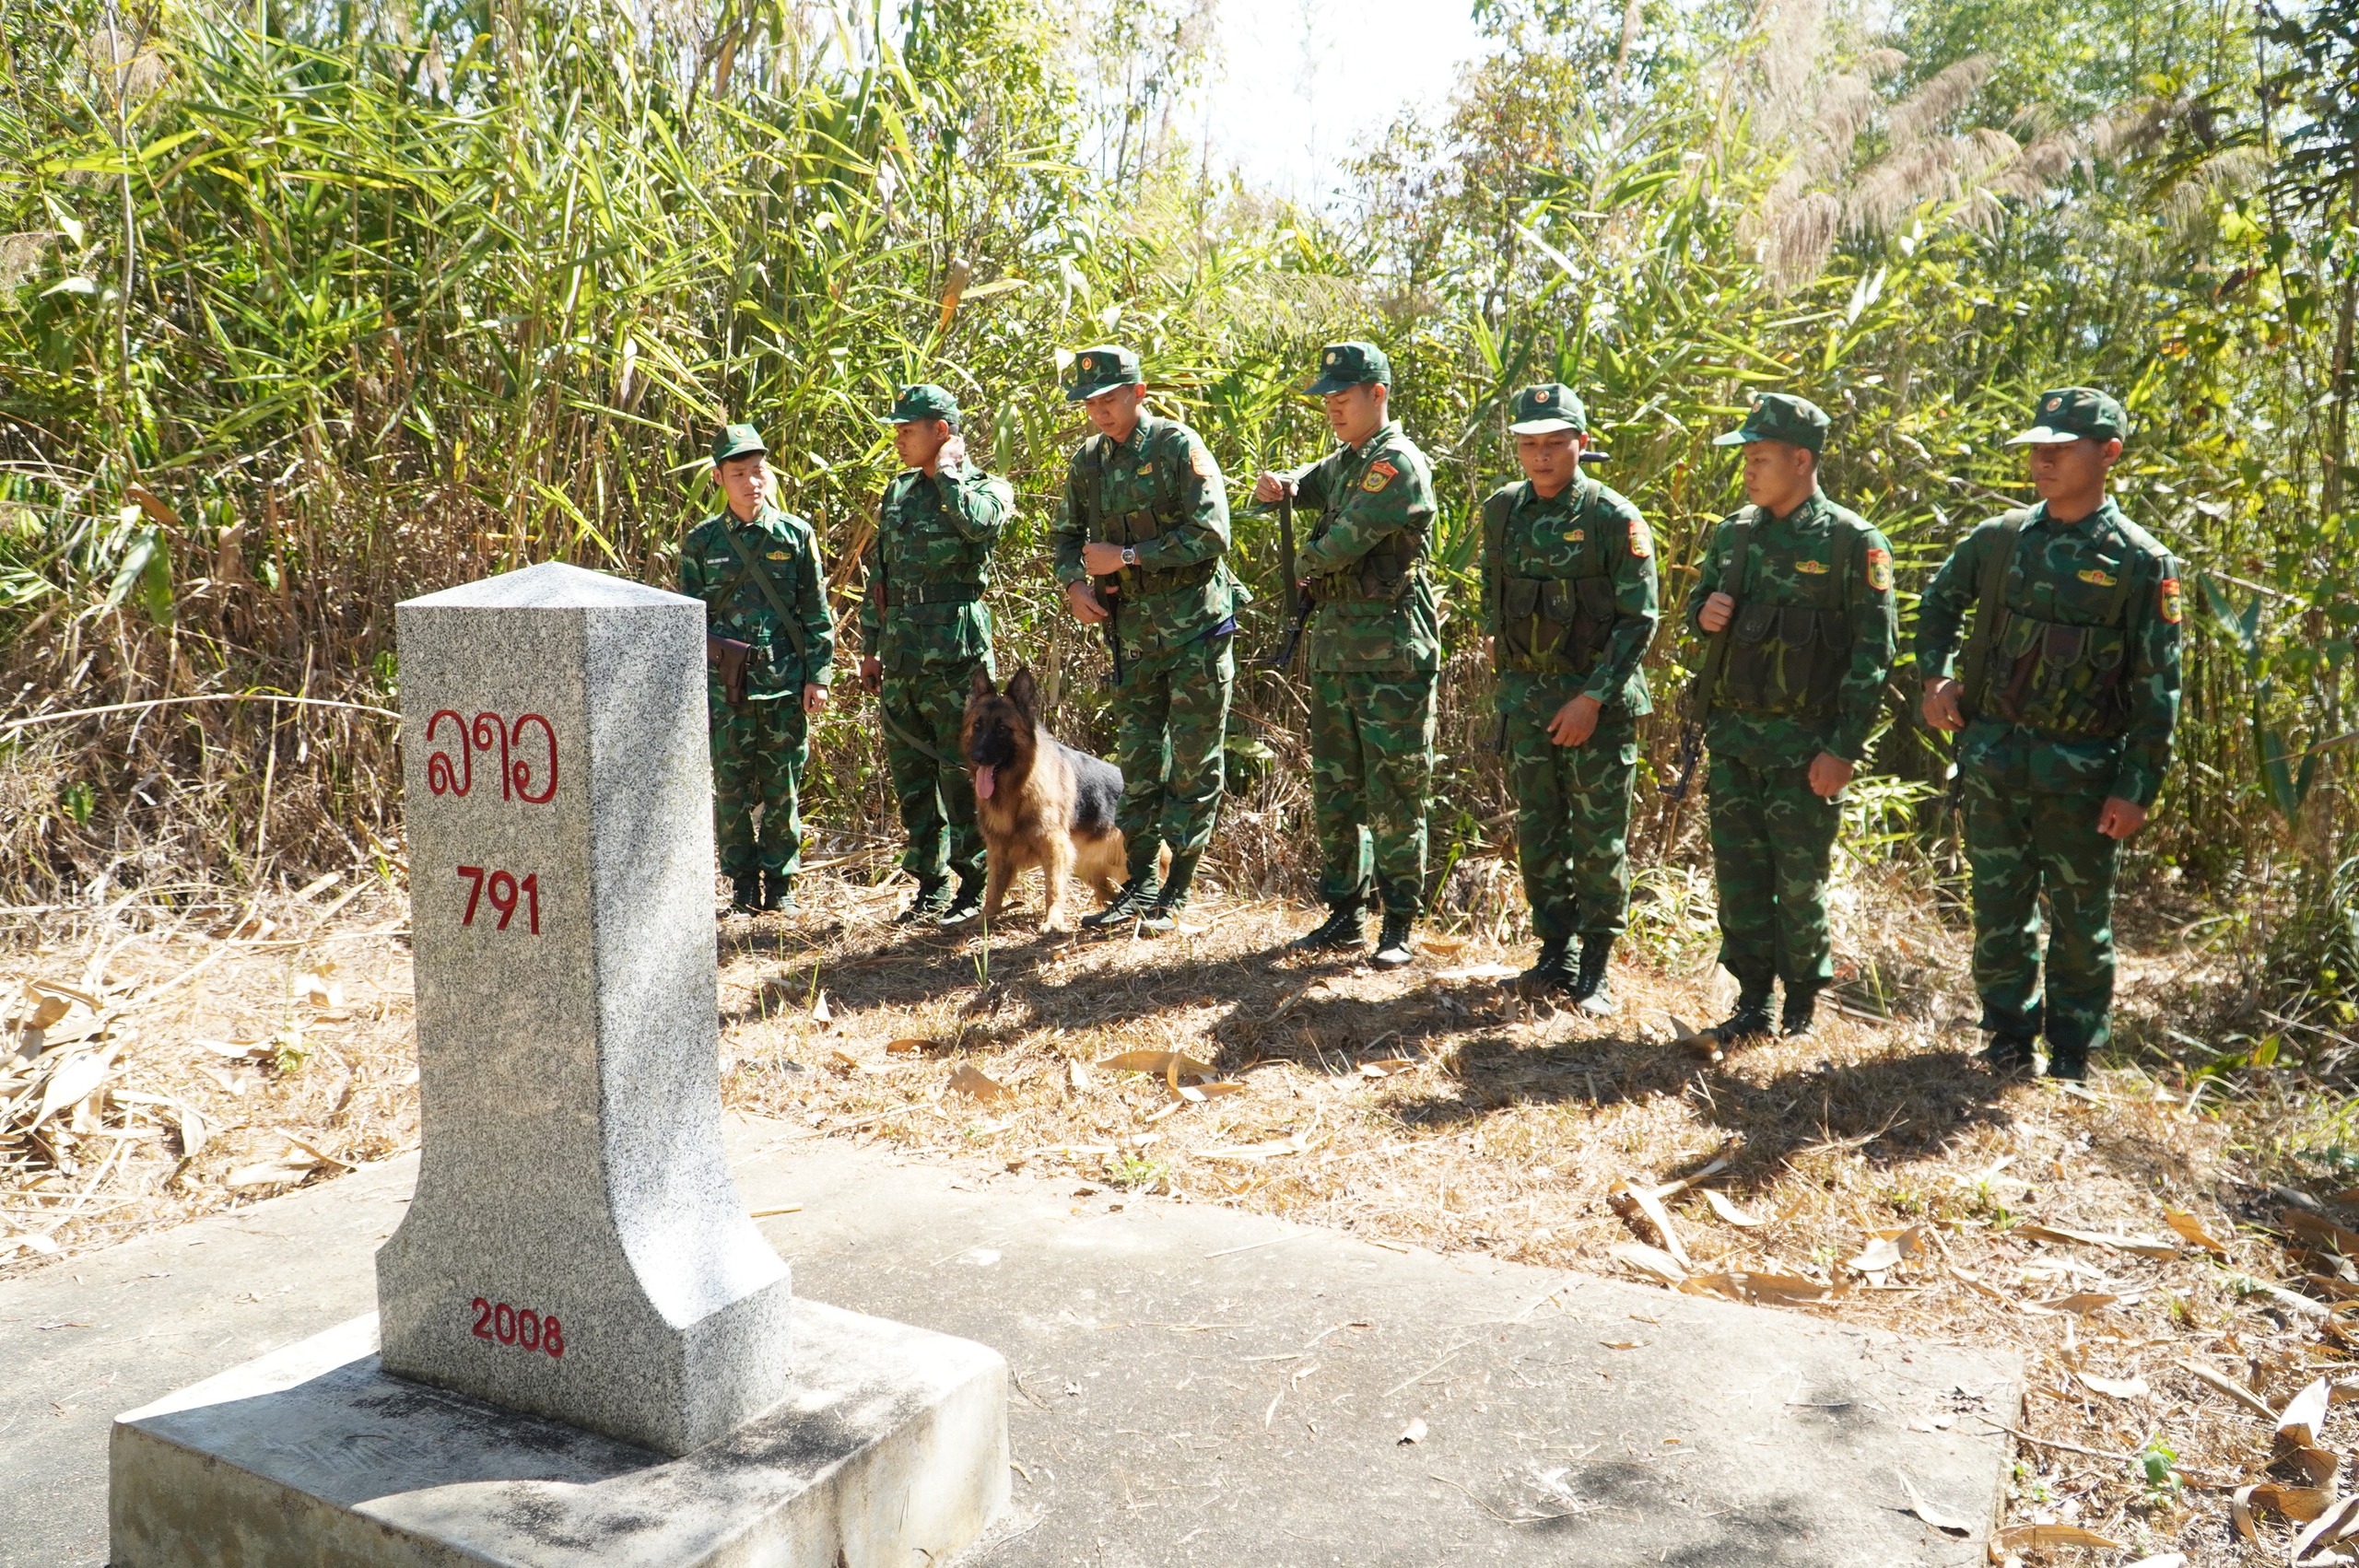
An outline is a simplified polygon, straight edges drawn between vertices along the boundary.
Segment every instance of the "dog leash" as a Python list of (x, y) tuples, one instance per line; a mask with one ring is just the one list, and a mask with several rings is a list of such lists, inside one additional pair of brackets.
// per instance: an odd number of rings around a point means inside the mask
[(903, 742), (943, 766), (963, 769), (964, 765), (954, 760), (911, 733), (893, 719), (887, 707), (884, 702), (880, 691), (876, 703), (879, 717), (888, 731)]

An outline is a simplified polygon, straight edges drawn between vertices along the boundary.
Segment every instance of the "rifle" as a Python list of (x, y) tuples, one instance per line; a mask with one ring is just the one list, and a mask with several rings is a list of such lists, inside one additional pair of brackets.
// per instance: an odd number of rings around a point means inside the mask
[(1291, 666), (1313, 606), (1310, 593), (1300, 582), (1293, 524), (1296, 486), (1284, 481), (1278, 509), (1282, 579), (1286, 590), (1294, 595), (1292, 614), (1278, 650), (1262, 662), (1265, 668), (1281, 669)]
[(1679, 777), (1674, 784), (1662, 786), (1662, 793), (1678, 802), (1685, 799), (1701, 759), (1703, 740), (1714, 692), (1726, 667), (1733, 626), (1749, 584), (1751, 519), (1730, 523), (1731, 551), (1736, 562), (1737, 579), (1731, 596), (1738, 602), (1728, 623), (1711, 638), (1703, 664), (1690, 683), (1686, 696), (1686, 711), (1678, 755)]
[(1100, 603), (1106, 614), (1104, 632), (1111, 661), (1109, 686), (1119, 688), (1123, 681), (1125, 661), (1119, 627), (1121, 599), (1119, 576), (1093, 579)]

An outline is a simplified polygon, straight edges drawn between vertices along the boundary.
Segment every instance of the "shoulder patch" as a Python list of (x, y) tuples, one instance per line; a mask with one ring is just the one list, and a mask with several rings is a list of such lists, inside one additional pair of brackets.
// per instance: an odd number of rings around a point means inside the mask
[(1382, 491), (1398, 474), (1398, 470), (1389, 462), (1379, 460), (1371, 466), (1360, 484), (1360, 488), (1367, 493), (1377, 493)]
[(1628, 548), (1632, 556), (1638, 559), (1646, 559), (1651, 556), (1651, 542), (1649, 533), (1642, 519), (1633, 515), (1628, 521), (1627, 527)]
[(1894, 586), (1892, 557), (1888, 550), (1880, 546), (1870, 546), (1866, 552), (1866, 578), (1871, 590), (1878, 592), (1890, 591)]
[(2159, 587), (2159, 613), (2165, 623), (2177, 624), (2182, 620), (2181, 591), (2179, 579), (2175, 577), (2163, 579)]
[(1190, 452), (1190, 470), (1197, 478), (1209, 481), (1217, 477), (1217, 468), (1207, 448), (1200, 442), (1191, 442)]

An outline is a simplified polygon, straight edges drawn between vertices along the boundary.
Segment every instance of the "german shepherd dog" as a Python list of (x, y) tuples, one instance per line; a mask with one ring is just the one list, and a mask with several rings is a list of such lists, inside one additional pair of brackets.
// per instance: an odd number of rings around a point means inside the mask
[(1123, 789), (1122, 774), (1114, 765), (1059, 742), (1039, 726), (1038, 685), (1027, 666), (1018, 670), (1003, 693), (983, 671), (975, 672), (962, 725), (960, 749), (971, 770), (978, 820), (989, 854), (983, 919), (996, 924), (1009, 887), (1019, 871), (1039, 865), (1046, 875), (1043, 930), (1069, 930), (1066, 899), (1068, 880), (1077, 874), (1107, 899), (1114, 896), (1127, 870), (1124, 836), (1115, 825), (1115, 809)]

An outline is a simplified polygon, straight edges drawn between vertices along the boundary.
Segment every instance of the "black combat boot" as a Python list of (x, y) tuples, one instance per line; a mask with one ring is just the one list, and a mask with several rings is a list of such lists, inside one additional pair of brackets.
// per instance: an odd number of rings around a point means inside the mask
[(958, 925), (974, 919), (981, 913), (982, 878), (961, 875), (938, 923), (945, 927)]
[(1569, 993), (1582, 1013), (1602, 1017), (1611, 1015), (1616, 1008), (1609, 988), (1609, 963), (1615, 938), (1611, 934), (1585, 936), (1582, 940), (1578, 971)]
[(792, 874), (781, 871), (764, 871), (762, 875), (761, 908), (784, 915), (798, 912)]
[(944, 912), (950, 907), (951, 894), (947, 878), (928, 882), (921, 882), (911, 903), (894, 918), (895, 925), (933, 925), (938, 923)]
[(1790, 983), (1786, 988), (1780, 1013), (1779, 1034), (1787, 1037), (1808, 1036), (1813, 1030), (1816, 998), (1820, 988), (1814, 985), (1800, 986)]
[(761, 878), (758, 871), (746, 871), (732, 877), (732, 910), (752, 915), (758, 915), (763, 909)]
[(1567, 991), (1575, 984), (1567, 939), (1546, 939), (1542, 942), (1536, 963), (1515, 978), (1515, 988), (1519, 994), (1534, 999)]
[(2082, 1082), (2088, 1075), (2085, 1045), (2077, 1043), (2070, 1045), (2059, 1043), (2050, 1036), (2047, 1076), (2052, 1079)]
[(1105, 907), (1083, 918), (1079, 923), (1085, 930), (1103, 930), (1135, 922), (1148, 912), (1156, 903), (1161, 891), (1157, 874), (1151, 868), (1143, 873), (1130, 878)]
[(1994, 1072), (2003, 1076), (2029, 1073), (2036, 1067), (2035, 1037), (2027, 1034), (1996, 1031), (1991, 1034), (1989, 1042), (1980, 1054), (1982, 1059)]
[(1755, 985), (1743, 985), (1730, 1018), (1694, 1037), (1696, 1046), (1712, 1061), (1721, 1060), (1729, 1051), (1768, 1036), (1771, 1032), (1770, 1002), (1771, 986), (1766, 982)]
[(1363, 900), (1357, 896), (1332, 903), (1330, 916), (1321, 925), (1294, 941), (1290, 945), (1294, 950), (1302, 952), (1355, 951), (1364, 945)]
[(1383, 916), (1380, 938), (1371, 961), (1376, 967), (1388, 969), (1404, 966), (1413, 962), (1414, 954), (1411, 939), (1414, 919), (1413, 913), (1388, 911)]
[(1141, 935), (1158, 936), (1168, 934), (1177, 928), (1180, 912), (1186, 906), (1191, 883), (1200, 859), (1199, 854), (1180, 854), (1173, 858), (1168, 873), (1149, 907), (1139, 919), (1137, 930)]

